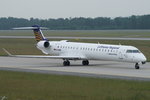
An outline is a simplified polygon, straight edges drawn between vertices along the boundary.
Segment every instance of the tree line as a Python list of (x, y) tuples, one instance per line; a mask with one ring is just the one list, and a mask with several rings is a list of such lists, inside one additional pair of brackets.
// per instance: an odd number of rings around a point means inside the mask
[(15, 27), (28, 27), (34, 25), (38, 25), (49, 28), (49, 29), (54, 30), (97, 30), (114, 29), (150, 29), (150, 15), (143, 15), (139, 16), (131, 15), (133, 16), (125, 17), (118, 17), (114, 18), (106, 17), (88, 18), (81, 17), (75, 18), (67, 18), (49, 19), (43, 19), (33, 18), (27, 19), (23, 18), (5, 17), (0, 18), (0, 30), (8, 30)]

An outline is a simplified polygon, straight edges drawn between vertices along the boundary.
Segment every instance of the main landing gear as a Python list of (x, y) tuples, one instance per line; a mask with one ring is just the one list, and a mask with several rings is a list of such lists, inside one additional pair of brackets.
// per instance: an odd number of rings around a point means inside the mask
[(89, 65), (89, 61), (87, 60), (83, 60), (82, 63), (82, 65), (86, 66), (84, 65)]
[(139, 69), (140, 67), (138, 63), (135, 64), (135, 69)]
[(70, 66), (70, 61), (69, 60), (65, 60), (63, 63), (64, 66)]
[[(64, 60), (63, 65), (66, 66), (70, 66), (70, 61), (68, 60)], [(82, 63), (82, 65), (87, 66), (85, 65), (89, 65), (89, 61), (87, 60), (83, 60)]]

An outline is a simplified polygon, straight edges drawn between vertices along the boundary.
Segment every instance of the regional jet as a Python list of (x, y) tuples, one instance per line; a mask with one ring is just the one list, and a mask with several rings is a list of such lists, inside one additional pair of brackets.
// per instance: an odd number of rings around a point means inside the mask
[(28, 29), (33, 30), (35, 37), (35, 38), (37, 42), (36, 47), (43, 52), (47, 56), (42, 56), (24, 55), (12, 55), (6, 50), (5, 50), (9, 56), (21, 57), (32, 58), (47, 58), (58, 59), (62, 59), (63, 61), (63, 65), (66, 66), (70, 66), (70, 60), (82, 60), (82, 65), (89, 65), (89, 60), (96, 60), (107, 61), (111, 61), (126, 62), (135, 63), (135, 69), (139, 69), (141, 64), (145, 64), (147, 59), (146, 58), (142, 52), (135, 47), (134, 46), (120, 45), (102, 44), (86, 43), (74, 42), (70, 42), (67, 40), (54, 41), (50, 41), (46, 38), (44, 36), (41, 30), (43, 28), (36, 25), (35, 25), (31, 27), (27, 27), (13, 28), (16, 29)]

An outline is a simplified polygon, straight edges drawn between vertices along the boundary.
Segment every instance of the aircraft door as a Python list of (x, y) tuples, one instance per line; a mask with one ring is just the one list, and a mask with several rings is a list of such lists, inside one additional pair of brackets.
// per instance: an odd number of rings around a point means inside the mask
[(123, 58), (123, 54), (120, 50), (119, 55), (119, 59), (122, 60)]

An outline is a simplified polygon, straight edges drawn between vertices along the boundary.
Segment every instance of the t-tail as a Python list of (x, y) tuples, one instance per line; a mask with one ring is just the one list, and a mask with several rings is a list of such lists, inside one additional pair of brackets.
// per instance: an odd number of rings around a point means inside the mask
[(34, 25), (31, 27), (24, 27), (14, 28), (12, 29), (20, 30), (24, 30), (22, 29), (27, 30), (33, 30), (35, 37), (35, 38), (37, 42), (42, 41), (48, 41), (44, 36), (41, 30), (41, 28), (44, 29), (48, 29), (43, 27), (37, 26), (39, 25)]
[(34, 29), (33, 30), (35, 37), (36, 41), (38, 42), (42, 40), (46, 40), (47, 42), (47, 40), (44, 36), (39, 26), (37, 25), (36, 25), (32, 26), (32, 27), (36, 28)]

